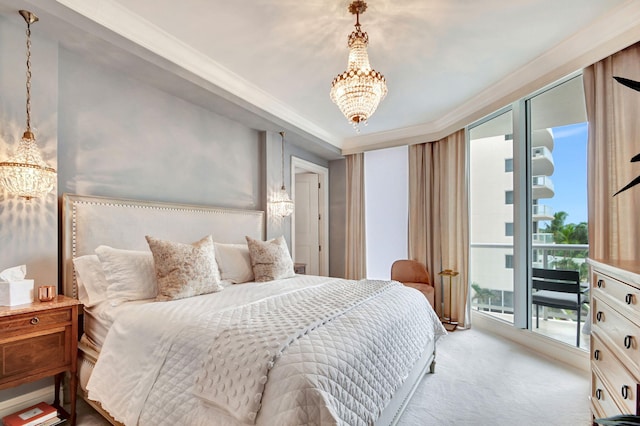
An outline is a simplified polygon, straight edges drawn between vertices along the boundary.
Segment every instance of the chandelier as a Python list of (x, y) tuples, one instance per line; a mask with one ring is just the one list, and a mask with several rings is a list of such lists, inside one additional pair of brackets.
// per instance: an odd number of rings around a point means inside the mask
[(369, 118), (375, 111), (387, 92), (386, 82), (384, 76), (371, 68), (367, 53), (368, 37), (367, 33), (362, 31), (358, 16), (366, 11), (367, 5), (364, 1), (356, 0), (351, 3), (348, 9), (350, 13), (356, 15), (355, 31), (348, 36), (349, 57), (347, 70), (336, 76), (333, 80), (330, 95), (331, 99), (338, 107), (355, 129), (359, 133), (359, 125), (363, 122), (365, 126)]
[(44, 196), (53, 189), (56, 179), (56, 170), (45, 163), (37, 146), (34, 134), (31, 130), (31, 42), (30, 38), (31, 34), (30, 25), (38, 21), (37, 15), (25, 10), (19, 10), (20, 15), (25, 19), (27, 26), (27, 49), (26, 114), (26, 129), (15, 153), (8, 161), (0, 162), (0, 182), (9, 193), (30, 200), (31, 198)]
[(281, 166), (282, 172), (282, 185), (280, 190), (273, 195), (271, 202), (272, 211), (276, 216), (285, 217), (289, 216), (293, 213), (294, 209), (294, 203), (290, 198), (287, 192), (284, 182), (284, 138), (285, 132), (278, 132), (281, 136), (281, 145), (282, 143), (281, 156), (282, 162)]

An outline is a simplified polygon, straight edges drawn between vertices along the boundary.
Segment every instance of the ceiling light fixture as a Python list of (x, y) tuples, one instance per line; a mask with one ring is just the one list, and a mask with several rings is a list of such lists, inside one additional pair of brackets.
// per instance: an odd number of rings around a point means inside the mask
[(26, 130), (23, 135), (16, 152), (8, 161), (0, 162), (0, 182), (9, 193), (30, 200), (31, 198), (44, 196), (53, 189), (56, 179), (56, 170), (45, 163), (37, 146), (34, 134), (31, 129), (31, 38), (30, 25), (38, 21), (38, 17), (29, 11), (19, 10), (20, 14), (27, 23), (27, 47), (26, 114)]
[(349, 57), (347, 70), (335, 77), (332, 83), (330, 94), (331, 99), (338, 107), (355, 129), (359, 133), (359, 125), (363, 123), (366, 125), (369, 118), (375, 111), (387, 92), (386, 82), (384, 76), (371, 68), (367, 53), (368, 37), (367, 33), (362, 31), (358, 16), (366, 11), (367, 5), (364, 1), (356, 0), (351, 3), (348, 9), (350, 13), (356, 15), (355, 31), (348, 36)]
[(282, 164), (281, 162), (282, 176), (282, 185), (280, 190), (273, 195), (271, 203), (273, 213), (278, 216), (283, 217), (289, 216), (293, 213), (294, 209), (294, 203), (290, 198), (287, 192), (284, 182), (284, 139), (285, 131), (278, 132), (281, 136), (281, 141), (282, 147), (281, 154)]

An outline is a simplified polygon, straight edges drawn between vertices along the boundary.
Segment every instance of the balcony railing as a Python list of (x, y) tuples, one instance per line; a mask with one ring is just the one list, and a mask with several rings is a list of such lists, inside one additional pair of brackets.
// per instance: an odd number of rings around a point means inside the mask
[(532, 235), (532, 242), (534, 245), (539, 244), (552, 244), (554, 241), (554, 235), (550, 233), (535, 233), (533, 234)]
[(552, 220), (554, 217), (554, 212), (552, 207), (547, 205), (538, 204), (532, 206), (532, 215), (534, 220)]

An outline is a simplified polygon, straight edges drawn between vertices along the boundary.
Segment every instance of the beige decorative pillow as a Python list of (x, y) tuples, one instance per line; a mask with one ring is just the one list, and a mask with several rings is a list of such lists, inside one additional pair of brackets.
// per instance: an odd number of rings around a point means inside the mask
[(292, 260), (285, 240), (283, 236), (265, 242), (246, 237), (246, 238), (248, 245), (253, 270), (256, 282), (262, 282), (291, 277), (295, 276)]
[(192, 244), (187, 244), (161, 240), (146, 235), (147, 241), (153, 256), (158, 287), (158, 293), (157, 300), (171, 300), (185, 298), (203, 294), (221, 291), (223, 288), (220, 284), (220, 275), (216, 261), (212, 237), (208, 236), (199, 241)]

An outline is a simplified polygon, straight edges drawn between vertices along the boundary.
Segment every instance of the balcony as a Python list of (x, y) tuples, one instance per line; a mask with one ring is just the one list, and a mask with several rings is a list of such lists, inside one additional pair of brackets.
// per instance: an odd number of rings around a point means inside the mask
[(544, 146), (540, 147), (536, 147), (532, 149), (532, 157), (531, 161), (532, 167), (532, 175), (550, 176), (554, 173), (554, 163), (552, 154), (550, 150)]
[(536, 233), (532, 234), (532, 242), (534, 246), (534, 249), (536, 244), (553, 244), (554, 242), (554, 235), (550, 233)]
[(532, 218), (534, 222), (546, 220), (554, 220), (554, 212), (551, 206), (543, 205), (532, 205)]
[[(497, 319), (513, 323), (514, 317), (514, 282), (512, 273), (502, 274), (497, 268), (503, 261), (505, 250), (512, 253), (513, 245), (496, 243), (492, 244), (472, 243), (470, 256), (483, 259), (479, 267), (475, 268), (483, 270), (471, 270), (470, 282), (474, 284), (471, 293), (471, 301), (472, 309), (480, 311)], [(589, 287), (589, 274), (586, 259), (588, 255), (589, 245), (576, 245), (533, 243), (532, 248), (533, 259), (532, 266), (547, 269), (561, 269), (576, 270), (580, 272), (581, 282), (587, 292)], [(548, 337), (575, 346), (576, 330), (576, 311), (545, 308), (540, 307), (540, 326), (536, 330), (535, 323), (535, 307), (532, 305), (532, 317), (530, 323), (530, 330)], [(589, 319), (589, 304), (585, 303), (582, 308), (580, 323), (584, 324)], [(589, 334), (582, 334), (580, 348), (589, 349)], [(488, 273), (486, 268), (491, 269)]]
[(546, 198), (551, 198), (555, 195), (554, 186), (552, 181), (550, 177), (546, 176), (534, 176), (532, 179), (532, 199), (536, 200)]
[(549, 149), (547, 150), (553, 151), (554, 147), (554, 140), (552, 135), (548, 128), (533, 130), (531, 135), (532, 139), (532, 147), (541, 147), (543, 146)]

